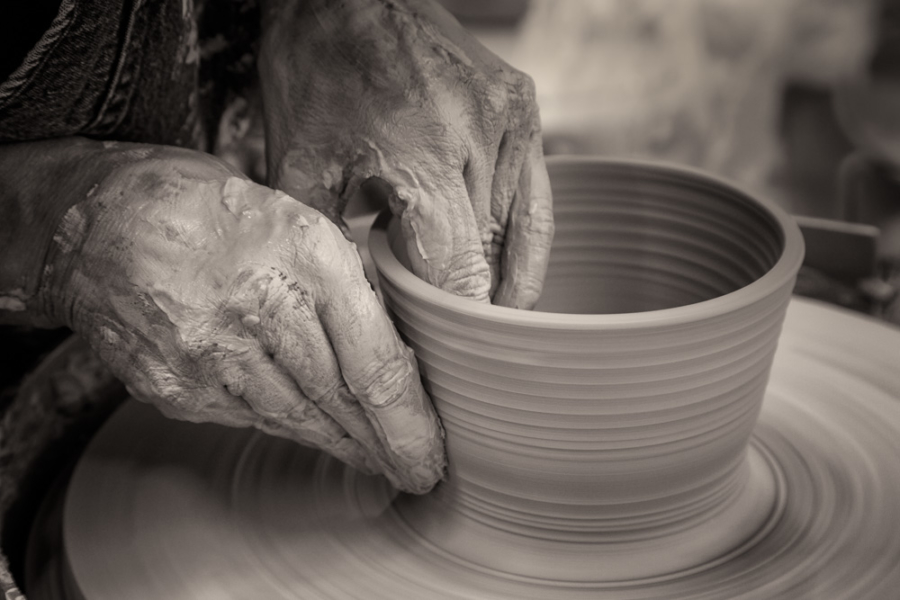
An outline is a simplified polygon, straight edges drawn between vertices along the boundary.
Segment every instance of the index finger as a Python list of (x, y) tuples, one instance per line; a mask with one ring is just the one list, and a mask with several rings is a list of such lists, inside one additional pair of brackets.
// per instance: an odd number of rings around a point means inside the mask
[(521, 170), (518, 187), (510, 209), (505, 242), (501, 259), (501, 281), (493, 300), (495, 304), (523, 309), (532, 309), (540, 297), (547, 268), (554, 232), (552, 195), (549, 178), (543, 156), (540, 126), (538, 121), (531, 136), (529, 154)]
[(442, 429), (430, 400), (422, 385), (413, 353), (402, 341), (363, 275), (360, 263), (357, 269), (345, 268), (338, 276), (343, 279), (328, 288), (337, 291), (318, 307), (320, 318), (338, 361), (344, 381), (365, 411), (384, 447), (397, 467), (396, 475), (405, 481), (404, 489), (417, 493), (428, 491), (442, 477), (446, 463)]

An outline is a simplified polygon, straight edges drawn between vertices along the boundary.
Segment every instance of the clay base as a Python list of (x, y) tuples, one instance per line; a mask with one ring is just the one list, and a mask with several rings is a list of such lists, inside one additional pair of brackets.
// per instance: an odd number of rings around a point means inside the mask
[(496, 522), (478, 521), (479, 515), (463, 514), (441, 488), (425, 497), (402, 496), (393, 504), (391, 518), (411, 537), (410, 542), (441, 559), (459, 563), (468, 567), (538, 582), (559, 580), (589, 584), (648, 580), (708, 567), (743, 551), (774, 525), (784, 505), (784, 484), (776, 463), (758, 443), (753, 443), (743, 465), (737, 468), (728, 499), (711, 498), (715, 507), (696, 518), (672, 521), (669, 514), (658, 527), (641, 531), (626, 530), (623, 518), (614, 520), (622, 530), (590, 534), (580, 531), (562, 532), (548, 529), (543, 536), (541, 530), (519, 523), (507, 522), (504, 529), (499, 529)]

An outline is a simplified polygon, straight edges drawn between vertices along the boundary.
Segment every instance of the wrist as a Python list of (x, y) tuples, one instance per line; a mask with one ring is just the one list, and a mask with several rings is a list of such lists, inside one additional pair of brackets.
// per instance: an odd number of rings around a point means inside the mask
[(78, 173), (77, 157), (91, 152), (98, 143), (76, 138), (64, 140), (4, 145), (0, 149), (0, 205), (5, 216), (0, 227), (0, 322), (45, 327), (54, 327), (64, 325), (49, 311), (48, 298), (41, 290), (53, 266), (50, 260), (58, 227), (71, 207), (84, 195), (77, 185), (73, 186), (72, 175)]

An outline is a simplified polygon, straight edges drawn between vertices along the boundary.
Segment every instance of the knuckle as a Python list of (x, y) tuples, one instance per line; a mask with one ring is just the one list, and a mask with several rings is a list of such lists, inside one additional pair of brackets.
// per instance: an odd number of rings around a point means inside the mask
[(191, 399), (197, 397), (187, 393), (179, 378), (166, 368), (157, 366), (148, 368), (136, 376), (128, 380), (128, 390), (138, 400), (152, 404), (167, 417), (183, 420), (195, 420), (190, 418), (190, 415), (197, 412), (196, 401)]
[(481, 96), (487, 113), (493, 115), (500, 115), (505, 114), (509, 106), (509, 93), (507, 88), (502, 82), (492, 79), (485, 84)]
[(199, 336), (193, 335), (183, 336), (179, 349), (188, 362), (197, 364), (205, 362), (209, 360), (214, 360), (217, 352), (216, 342), (208, 342)]
[(321, 415), (313, 403), (305, 401), (294, 402), (289, 407), (282, 407), (280, 410), (272, 407), (263, 414), (269, 419), (298, 425), (311, 423), (318, 419)]
[(218, 377), (221, 384), (230, 395), (237, 397), (243, 397), (247, 389), (248, 376), (240, 366), (232, 364), (226, 365), (219, 369), (219, 373)]
[(327, 407), (334, 407), (342, 405), (349, 393), (345, 383), (340, 380), (336, 380), (328, 387), (320, 391), (315, 395), (310, 395), (310, 399), (315, 405)]
[(488, 301), (491, 279), (489, 266), (483, 252), (474, 250), (452, 257), (445, 279), (440, 284), (441, 288), (456, 295), (474, 299), (480, 301)]
[(139, 392), (154, 399), (171, 404), (183, 404), (187, 394), (184, 393), (184, 388), (179, 377), (163, 366), (154, 366), (147, 369), (144, 375), (143, 381), (139, 382), (137, 388)]
[(536, 87), (534, 79), (529, 75), (520, 71), (517, 74), (517, 79), (520, 92), (527, 99), (533, 102), (536, 96)]
[(348, 259), (356, 254), (354, 246), (333, 223), (322, 215), (314, 226), (310, 227), (308, 234), (310, 256), (308, 257), (321, 276), (340, 276), (345, 271)]
[(516, 71), (515, 73), (513, 86), (517, 97), (519, 98), (521, 104), (526, 111), (530, 112), (536, 108), (536, 85), (532, 77), (520, 71)]
[(177, 361), (177, 366), (181, 372), (188, 374), (198, 382), (212, 383), (222, 383), (222, 378), (227, 378), (236, 384), (242, 370), (242, 356), (248, 352), (248, 348), (244, 343), (231, 341), (223, 337), (218, 328), (199, 328), (184, 335), (179, 348), (181, 355)]
[(397, 356), (385, 361), (377, 361), (369, 364), (360, 377), (357, 389), (352, 390), (360, 400), (378, 408), (385, 408), (392, 405), (405, 396), (411, 384), (418, 374), (412, 358), (411, 350), (404, 356)]

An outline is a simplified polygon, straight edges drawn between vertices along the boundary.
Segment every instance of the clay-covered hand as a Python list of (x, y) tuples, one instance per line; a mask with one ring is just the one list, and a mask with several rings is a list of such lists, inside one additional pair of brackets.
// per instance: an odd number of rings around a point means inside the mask
[(311, 204), (338, 223), (347, 200), (366, 187), (383, 191), (400, 222), (414, 272), (428, 282), (459, 295), (508, 306), (531, 309), (541, 292), (553, 231), (551, 192), (542, 153), (540, 124), (532, 80), (487, 51), (435, 2), (428, 0), (270, 0), (265, 8), (264, 33), (260, 64), (266, 122), (269, 184)]
[(115, 146), (123, 162), (103, 176), (84, 200), (69, 209), (56, 235), (48, 285), (54, 309), (70, 327), (82, 334), (136, 397), (154, 403), (165, 415), (182, 419), (252, 427), (322, 449), (367, 472), (383, 472), (397, 487), (410, 492), (426, 492), (442, 476), (445, 459), (440, 425), (421, 384), (412, 351), (402, 343), (364, 276), (356, 250), (335, 225), (317, 211), (277, 191), (253, 183), (212, 157), (185, 150), (123, 145)]

